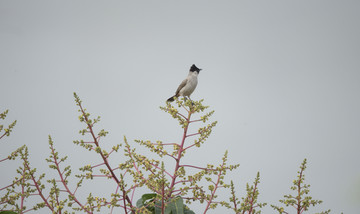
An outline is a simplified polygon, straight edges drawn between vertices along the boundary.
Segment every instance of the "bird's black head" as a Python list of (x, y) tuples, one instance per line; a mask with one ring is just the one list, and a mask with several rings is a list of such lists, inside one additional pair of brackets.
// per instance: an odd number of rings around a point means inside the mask
[(197, 73), (201, 72), (199, 71), (203, 69), (200, 69), (195, 66), (195, 64), (193, 64), (190, 69), (191, 72), (195, 72), (196, 71)]

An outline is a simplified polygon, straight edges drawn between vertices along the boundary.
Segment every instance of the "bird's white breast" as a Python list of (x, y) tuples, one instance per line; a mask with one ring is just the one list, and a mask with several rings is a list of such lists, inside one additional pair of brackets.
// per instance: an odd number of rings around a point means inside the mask
[(198, 82), (197, 78), (198, 74), (197, 72), (189, 72), (189, 74), (187, 78), (187, 82), (185, 86), (180, 90), (180, 96), (190, 96), (192, 94), (196, 87)]

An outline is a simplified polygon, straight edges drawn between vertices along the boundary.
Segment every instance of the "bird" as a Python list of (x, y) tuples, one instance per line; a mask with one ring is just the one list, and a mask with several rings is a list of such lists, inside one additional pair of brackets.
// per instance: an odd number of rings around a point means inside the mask
[(196, 88), (198, 81), (197, 77), (202, 69), (200, 69), (193, 64), (190, 68), (189, 73), (186, 79), (183, 80), (177, 89), (174, 96), (170, 97), (167, 101), (168, 102), (173, 102), (175, 98), (181, 96), (187, 97), (188, 97), (191, 101), (190, 96)]

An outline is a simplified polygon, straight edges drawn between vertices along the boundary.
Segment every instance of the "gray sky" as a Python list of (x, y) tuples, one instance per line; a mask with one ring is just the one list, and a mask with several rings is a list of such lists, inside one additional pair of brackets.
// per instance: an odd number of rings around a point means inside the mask
[[(176, 141), (181, 140), (181, 131), (174, 120), (158, 108), (173, 94), (193, 63), (204, 70), (200, 72), (198, 88), (191, 97), (196, 100), (201, 99), (215, 111), (213, 119), (220, 121), (200, 154), (195, 152), (186, 160), (200, 164), (219, 163), (225, 150), (229, 150), (229, 162), (242, 164), (238, 170), (230, 174), (230, 178), (236, 181), (238, 193), (244, 195), (245, 182), (252, 182), (258, 170), (261, 174), (260, 201), (275, 204), (285, 194), (291, 193), (289, 188), (303, 159), (307, 158), (306, 182), (311, 185), (311, 195), (316, 199), (322, 199), (324, 203), (310, 212), (330, 209), (335, 213), (356, 213), (360, 208), (360, 169), (359, 165), (360, 115), (360, 22), (360, 2), (347, 0), (337, 1), (326, 0), (308, 1), (231, 1), (183, 1), (179, 2), (157, 1), (126, 2), (120, 1), (0, 1), (0, 72), (1, 110), (10, 109), (7, 122), (17, 119), (18, 123), (11, 137), (1, 141), (1, 158), (23, 144), (30, 146), (31, 164), (40, 171), (48, 171), (45, 159), (49, 154), (47, 136), (51, 134), (59, 153), (70, 156), (74, 169), (89, 161), (96, 162), (95, 157), (73, 144), (72, 140), (79, 139), (78, 130), (82, 127), (78, 121), (78, 113), (71, 94), (77, 91), (89, 113), (103, 117), (99, 127), (110, 131), (105, 143), (112, 145), (122, 142), (123, 134), (130, 140), (141, 139)], [(14, 171), (11, 167), (18, 164), (9, 162), (1, 165), (2, 170)], [(1, 176), (1, 187), (8, 182), (8, 178)], [(268, 205), (263, 213), (275, 213)], [(201, 206), (192, 205), (192, 210), (200, 212)]]

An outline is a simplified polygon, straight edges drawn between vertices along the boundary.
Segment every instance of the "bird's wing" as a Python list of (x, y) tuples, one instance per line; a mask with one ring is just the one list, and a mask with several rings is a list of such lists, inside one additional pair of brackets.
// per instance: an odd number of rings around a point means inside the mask
[(180, 91), (186, 84), (188, 80), (187, 79), (187, 78), (183, 80), (176, 91), (175, 95), (178, 96)]

